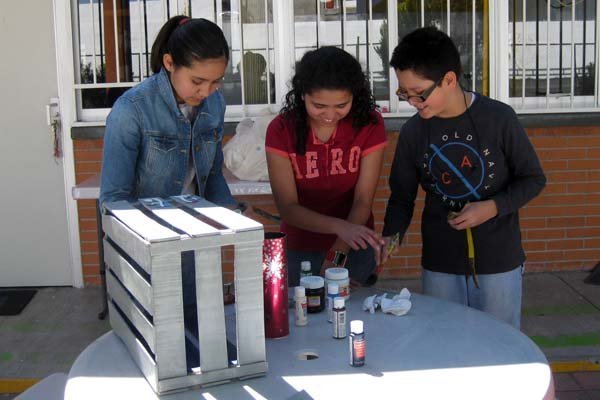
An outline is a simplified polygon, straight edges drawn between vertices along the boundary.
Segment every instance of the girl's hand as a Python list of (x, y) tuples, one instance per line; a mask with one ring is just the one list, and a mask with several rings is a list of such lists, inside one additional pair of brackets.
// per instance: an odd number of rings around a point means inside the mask
[(467, 228), (472, 228), (480, 225), (494, 217), (498, 214), (496, 203), (492, 200), (487, 200), (478, 202), (467, 203), (459, 213), (448, 221), (451, 227), (457, 230), (463, 230)]
[(334, 228), (336, 235), (354, 250), (365, 249), (369, 246), (373, 247), (377, 257), (384, 242), (379, 234), (368, 228), (363, 225), (355, 224), (340, 219)]

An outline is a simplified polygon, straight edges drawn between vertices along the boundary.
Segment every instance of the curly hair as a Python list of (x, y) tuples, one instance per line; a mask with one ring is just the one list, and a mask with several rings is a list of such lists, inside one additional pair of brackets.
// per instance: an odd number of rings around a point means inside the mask
[(328, 46), (306, 52), (296, 67), (296, 73), (291, 82), (293, 88), (285, 95), (285, 102), (280, 113), (286, 119), (295, 121), (296, 128), (295, 133), (296, 150), (297, 154), (304, 155), (306, 151), (306, 141), (309, 131), (308, 116), (303, 96), (322, 89), (331, 90), (347, 90), (353, 95), (352, 106), (349, 114), (353, 119), (353, 126), (357, 133), (365, 125), (378, 122), (372, 112), (377, 107), (368, 82), (359, 62), (352, 56), (343, 50), (335, 47)]

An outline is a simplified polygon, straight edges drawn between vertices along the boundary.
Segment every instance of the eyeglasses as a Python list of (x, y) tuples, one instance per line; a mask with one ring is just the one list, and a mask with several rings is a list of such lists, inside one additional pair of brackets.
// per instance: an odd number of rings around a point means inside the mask
[(425, 102), (435, 89), (440, 85), (443, 80), (444, 76), (443, 76), (435, 82), (420, 95), (414, 95), (410, 96), (399, 88), (396, 93), (400, 101), (405, 101), (413, 103), (411, 104), (416, 104)]

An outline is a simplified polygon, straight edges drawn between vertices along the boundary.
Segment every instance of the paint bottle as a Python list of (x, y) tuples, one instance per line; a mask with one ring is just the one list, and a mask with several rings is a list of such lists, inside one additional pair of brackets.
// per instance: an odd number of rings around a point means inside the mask
[(363, 320), (352, 320), (350, 324), (349, 348), (350, 352), (350, 365), (354, 367), (360, 367), (364, 365), (365, 361), (366, 347), (366, 343), (364, 333)]
[(306, 326), (308, 322), (307, 313), (307, 300), (305, 292), (305, 288), (302, 286), (296, 286), (295, 289), (295, 293), (294, 297), (295, 303), (295, 326)]
[(346, 315), (345, 300), (341, 297), (337, 296), (334, 300), (333, 313), (333, 337), (337, 339), (342, 339), (347, 336), (346, 327)]
[(325, 277), (327, 284), (332, 283), (338, 284), (339, 288), (339, 295), (347, 301), (350, 299), (350, 282), (348, 268), (343, 268), (333, 267), (325, 270)]
[(301, 270), (300, 277), (308, 276), (312, 276), (312, 271), (311, 262), (309, 261), (302, 261), (301, 264)]
[(325, 308), (325, 296), (324, 279), (319, 276), (307, 276), (300, 279), (300, 285), (305, 287), (305, 291), (307, 299), (307, 313), (317, 313), (323, 311)]
[(327, 296), (326, 300), (327, 304), (326, 304), (328, 315), (328, 322), (332, 323), (333, 319), (333, 310), (334, 302), (335, 298), (339, 297), (339, 285), (334, 283), (329, 283), (327, 286)]

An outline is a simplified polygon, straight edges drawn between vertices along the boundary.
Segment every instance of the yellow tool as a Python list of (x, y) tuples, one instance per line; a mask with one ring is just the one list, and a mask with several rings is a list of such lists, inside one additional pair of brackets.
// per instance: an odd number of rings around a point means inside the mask
[[(471, 228), (466, 228), (466, 232), (468, 251), (468, 263), (470, 270), (472, 274), (475, 287), (479, 288), (479, 285), (475, 265), (475, 252), (472, 232)], [(455, 218), (459, 214), (458, 212), (450, 211), (448, 214), (448, 220)]]

